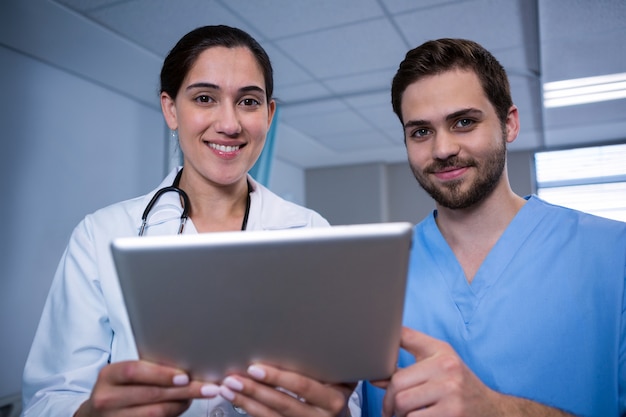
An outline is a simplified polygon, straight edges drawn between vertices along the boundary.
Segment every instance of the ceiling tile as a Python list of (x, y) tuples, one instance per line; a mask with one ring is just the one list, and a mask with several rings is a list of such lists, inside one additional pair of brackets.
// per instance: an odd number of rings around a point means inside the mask
[[(538, 51), (534, 48), (530, 48), (526, 47), (514, 47), (490, 51), (506, 70), (508, 75), (510, 76), (514, 75), (531, 77), (539, 79), (541, 70), (540, 67), (540, 57)], [(534, 49), (534, 52), (530, 53), (531, 49)]]
[(356, 108), (360, 108), (379, 107), (382, 105), (387, 106), (389, 111), (392, 110), (390, 105), (391, 99), (390, 89), (389, 91), (382, 91), (370, 93), (360, 94), (359, 95), (347, 96), (345, 100), (351, 107)]
[(298, 1), (288, 0), (219, 0), (223, 5), (238, 15), (252, 27), (256, 28), (267, 38), (274, 40), (292, 36), (298, 34), (320, 31), (330, 28), (383, 16), (383, 11), (375, 0), (344, 0), (340, 1), (332, 0)]
[(343, 156), (323, 145), (309, 136), (302, 134), (300, 130), (291, 126), (287, 123), (282, 123), (278, 125), (277, 134), (277, 141), (275, 147), (275, 155), (276, 157), (297, 167), (306, 168), (318, 166), (321, 164), (332, 164), (342, 160)]
[(539, 0), (538, 5), (540, 16), (539, 22), (543, 42), (551, 42), (557, 40), (584, 40), (591, 35), (606, 34), (612, 32), (616, 34), (621, 33), (621, 43), (626, 35), (626, 0), (601, 0), (597, 1), (581, 0)]
[(397, 65), (405, 54), (406, 50), (401, 39), (388, 21), (384, 19), (375, 20), (343, 27), (280, 40), (275, 44), (303, 66), (307, 68), (320, 79), (357, 74), (388, 68), (392, 65)]
[(350, 110), (338, 111), (323, 113), (312, 115), (295, 116), (284, 119), (288, 124), (305, 132), (312, 137), (322, 137), (330, 134), (334, 134), (346, 132), (363, 130), (370, 127), (367, 121), (363, 119), (360, 115)]
[(422, 11), (431, 8), (438, 8), (444, 5), (453, 3), (454, 4), (469, 0), (450, 0), (446, 1), (438, 0), (381, 0), (385, 7), (390, 13), (394, 14), (418, 11)]
[[(119, 0), (56, 0), (57, 3), (63, 4), (73, 9), (78, 10), (82, 12), (90, 12), (98, 9), (103, 7), (112, 6), (122, 2)], [(125, 0), (129, 2), (133, 0)]]
[(286, 117), (308, 117), (320, 114), (331, 113), (341, 111), (348, 111), (349, 109), (345, 101), (338, 98), (333, 99), (304, 102), (300, 104), (285, 104), (283, 107), (282, 114)]
[(412, 45), (416, 46), (428, 40), (449, 37), (467, 38), (480, 43), (490, 50), (504, 49), (525, 44), (525, 36), (532, 34), (531, 30), (525, 29), (524, 25), (529, 23), (536, 24), (534, 18), (536, 14), (534, 2), (524, 0), (506, 1), (477, 0), (463, 2), (445, 3), (438, 7), (403, 14), (395, 17), (398, 24), (404, 35)]
[(546, 42), (542, 42), (542, 54), (543, 82), (556, 81), (600, 75), (626, 72), (626, 29), (621, 37), (609, 37), (605, 35), (593, 34), (582, 38), (576, 37)]
[(309, 72), (302, 68), (280, 50), (274, 47), (271, 43), (260, 42), (270, 58), (274, 72), (274, 81), (276, 87), (302, 83), (312, 82), (313, 78)]
[(333, 92), (341, 94), (349, 94), (357, 92), (361, 93), (364, 92), (390, 91), (392, 78), (396, 71), (400, 61), (396, 63), (390, 64), (389, 67), (377, 70), (352, 74), (323, 80), (323, 83), (329, 87)]
[(400, 145), (391, 143), (386, 135), (376, 131), (368, 130), (363, 130), (361, 131), (353, 131), (340, 133), (329, 135), (316, 135), (317, 139), (328, 147), (338, 151), (345, 151), (386, 148), (391, 147), (397, 147)]
[[(178, 0), (174, 2), (167, 0), (136, 0), (131, 2), (118, 3), (106, 8), (100, 8), (89, 15), (102, 24), (147, 48), (160, 56), (164, 56), (184, 34), (198, 27), (213, 24), (223, 24), (240, 27), (244, 27), (241, 20), (215, 1), (199, 0)], [(256, 37), (260, 35), (248, 29), (251, 35)]]
[(282, 85), (276, 85), (274, 96), (282, 103), (286, 105), (311, 101), (315, 101), (329, 97), (330, 93), (322, 84), (315, 82), (308, 83), (304, 83), (286, 86)]
[(380, 130), (387, 132), (393, 137), (402, 139), (403, 134), (401, 124), (398, 118), (392, 110), (390, 104), (388, 105), (378, 106), (363, 108), (357, 108), (355, 111), (374, 126), (375, 126)]
[(402, 136), (402, 131), (400, 121), (393, 111), (391, 104), (391, 99), (390, 92), (382, 92), (349, 97), (345, 101), (350, 105), (350, 107), (373, 125), (384, 131), (393, 131), (392, 137)]

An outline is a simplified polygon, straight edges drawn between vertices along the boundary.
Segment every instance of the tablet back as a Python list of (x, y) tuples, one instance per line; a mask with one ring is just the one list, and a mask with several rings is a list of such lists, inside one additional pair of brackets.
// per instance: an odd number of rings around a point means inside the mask
[(194, 378), (219, 382), (226, 374), (244, 372), (250, 363), (261, 362), (300, 372), (325, 382), (347, 382), (365, 379), (381, 379), (390, 375), (395, 368), (400, 336), (412, 226), (408, 223), (383, 223), (325, 228), (216, 233), (191, 235), (120, 238), (111, 244), (120, 283), (141, 359), (175, 366), (189, 371)]

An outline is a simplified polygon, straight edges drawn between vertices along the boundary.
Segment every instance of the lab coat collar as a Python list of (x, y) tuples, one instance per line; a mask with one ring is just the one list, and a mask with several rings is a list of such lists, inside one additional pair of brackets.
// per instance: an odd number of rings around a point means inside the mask
[[(306, 227), (310, 221), (308, 214), (302, 208), (284, 200), (273, 193), (248, 175), (247, 179), (252, 189), (250, 194), (251, 204), (247, 227), (247, 230), (275, 230), (293, 228)], [(178, 194), (173, 192), (162, 195), (149, 214), (146, 229), (146, 235), (176, 234), (178, 230), (182, 208)], [(143, 211), (154, 194), (161, 188), (171, 186), (180, 167), (177, 167), (171, 171), (158, 187), (144, 197), (141, 203), (141, 210), (138, 214), (137, 232), (140, 226)], [(186, 224), (184, 233), (198, 233), (190, 218)]]

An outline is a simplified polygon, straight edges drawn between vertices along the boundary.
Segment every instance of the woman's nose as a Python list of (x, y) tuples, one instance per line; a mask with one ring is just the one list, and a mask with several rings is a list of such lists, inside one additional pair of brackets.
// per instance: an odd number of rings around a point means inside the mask
[(233, 106), (227, 105), (221, 105), (217, 110), (216, 115), (216, 119), (214, 123), (216, 132), (229, 136), (235, 136), (242, 132), (242, 128), (237, 111)]

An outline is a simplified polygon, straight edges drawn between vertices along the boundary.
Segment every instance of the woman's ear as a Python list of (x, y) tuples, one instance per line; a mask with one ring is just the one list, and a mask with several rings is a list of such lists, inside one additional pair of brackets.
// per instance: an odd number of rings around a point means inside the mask
[(176, 130), (178, 127), (176, 107), (175, 101), (166, 92), (162, 92), (160, 96), (161, 106), (163, 115), (168, 126), (171, 130)]
[(270, 125), (271, 126), (272, 121), (275, 114), (276, 108), (276, 102), (273, 98), (268, 104), (268, 129)]

